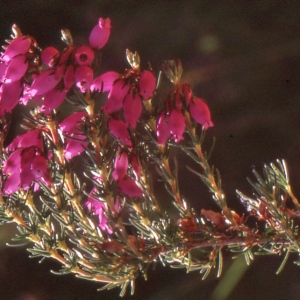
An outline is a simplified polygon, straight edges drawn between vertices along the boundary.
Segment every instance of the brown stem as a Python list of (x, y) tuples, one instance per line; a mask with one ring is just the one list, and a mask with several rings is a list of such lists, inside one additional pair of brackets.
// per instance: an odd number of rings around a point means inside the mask
[[(282, 237), (277, 238), (267, 237), (259, 237), (249, 236), (243, 237), (239, 236), (237, 237), (223, 237), (218, 239), (206, 240), (191, 240), (185, 241), (179, 244), (177, 248), (179, 252), (180, 251), (188, 252), (194, 249), (198, 249), (202, 248), (213, 247), (222, 248), (226, 246), (238, 245), (239, 246), (244, 247), (252, 245), (263, 245), (269, 242), (279, 244), (281, 244), (285, 246), (289, 246), (294, 244), (294, 242)], [(165, 250), (159, 253), (162, 254), (166, 254), (174, 250)]]

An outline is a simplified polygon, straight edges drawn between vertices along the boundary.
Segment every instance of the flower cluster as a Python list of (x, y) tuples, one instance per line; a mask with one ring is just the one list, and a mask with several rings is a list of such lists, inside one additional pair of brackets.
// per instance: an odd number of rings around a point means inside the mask
[[(23, 244), (30, 241), (34, 244), (29, 250), (33, 256), (50, 257), (60, 262), (63, 266), (59, 274), (75, 273), (80, 278), (107, 283), (102, 289), (110, 289), (119, 285), (122, 296), (130, 282), (133, 293), (135, 280), (141, 272), (146, 278), (147, 267), (159, 258), (163, 263), (198, 271), (206, 276), (217, 264), (221, 273), (222, 251), (227, 250), (243, 253), (248, 263), (253, 257), (251, 248), (262, 245), (258, 250), (264, 253), (300, 252), (298, 233), (300, 206), (290, 187), (285, 161), (265, 167), (263, 178), (254, 170), (258, 183), (250, 182), (257, 193), (256, 200), (238, 192), (240, 199), (248, 209), (248, 215), (237, 213), (229, 208), (221, 184), (220, 173), (208, 164), (209, 155), (202, 151), (204, 132), (213, 126), (210, 110), (205, 100), (194, 95), (190, 84), (181, 82), (182, 66), (179, 60), (164, 61), (162, 67), (166, 76), (174, 85), (167, 94), (158, 97), (160, 78), (154, 70), (142, 68), (140, 56), (127, 50), (126, 54), (129, 66), (122, 73), (111, 70), (95, 78), (97, 56), (101, 48), (109, 41), (111, 20), (100, 18), (98, 24), (91, 31), (87, 45), (76, 46), (69, 31), (62, 31), (65, 48), (60, 51), (51, 46), (41, 49), (33, 37), (22, 34), (17, 26), (13, 25), (14, 37), (5, 48), (0, 57), (0, 156), (1, 163), (0, 208), (0, 222), (16, 222), (20, 231), (14, 240)], [(192, 209), (180, 193), (177, 162), (169, 164), (171, 150), (174, 146), (194, 160), (201, 171), (189, 169), (206, 184), (219, 211)], [(9, 115), (18, 103), (25, 105), (33, 99), (37, 106), (22, 121), (23, 132), (8, 143)], [(171, 217), (162, 204), (169, 199), (161, 199), (154, 181), (162, 181), (172, 200), (177, 212)], [(68, 111), (60, 112), (60, 106), (65, 100), (65, 105), (74, 104)], [(105, 97), (105, 104), (98, 103), (100, 93)], [(198, 252), (191, 252), (197, 248), (203, 248)]]
[(213, 122), (211, 120), (211, 115), (208, 106), (203, 99), (194, 97), (191, 91), (190, 85), (186, 83), (177, 86), (175, 90), (170, 92), (165, 102), (165, 106), (164, 110), (160, 113), (157, 125), (158, 144), (165, 144), (167, 140), (171, 137), (176, 143), (183, 139), (183, 134), (185, 130), (185, 112), (188, 111), (190, 115), (196, 122), (200, 124), (206, 129), (213, 126)]
[(54, 109), (58, 107), (64, 101), (66, 94), (75, 83), (82, 93), (89, 89), (93, 80), (94, 73), (91, 65), (94, 59), (96, 49), (100, 49), (107, 43), (110, 33), (110, 19), (105, 19), (99, 18), (99, 24), (94, 27), (89, 36), (89, 42), (90, 46), (85, 46), (75, 47), (68, 31), (65, 33), (68, 46), (60, 52), (55, 48), (51, 46), (46, 48), (41, 52), (35, 40), (29, 36), (23, 35), (18, 30), (16, 37), (7, 47), (0, 59), (1, 97), (1, 102), (0, 111), (1, 115), (12, 110), (19, 101), (26, 104), (29, 99), (34, 99), (38, 102), (43, 99), (43, 104), (40, 108), (45, 110), (45, 114), (49, 114)]
[[(41, 137), (41, 133), (37, 130), (31, 130), (15, 138), (11, 144), (6, 148), (10, 151), (13, 151), (4, 163), (3, 174), (8, 175), (3, 188), (3, 192), (7, 194), (12, 194), (21, 189), (28, 190), (32, 184), (40, 180), (44, 181), (48, 186), (51, 180), (48, 168), (48, 160), (43, 150), (43, 143)], [(39, 187), (34, 184), (34, 191)]]

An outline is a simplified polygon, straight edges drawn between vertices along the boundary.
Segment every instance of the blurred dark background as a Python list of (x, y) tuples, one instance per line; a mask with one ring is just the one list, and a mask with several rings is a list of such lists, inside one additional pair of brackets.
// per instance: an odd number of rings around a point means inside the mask
[[(67, 28), (71, 30), (76, 44), (87, 44), (89, 32), (100, 17), (108, 17), (113, 21), (110, 40), (103, 50), (102, 72), (113, 69), (121, 72), (126, 67), (125, 48), (139, 52), (144, 69), (149, 61), (156, 72), (160, 70), (161, 60), (180, 58), (184, 67), (183, 80), (192, 84), (194, 94), (206, 99), (211, 109), (214, 126), (207, 132), (206, 145), (210, 144), (214, 135), (217, 141), (211, 161), (221, 172), (223, 185), (230, 207), (239, 212), (243, 209), (236, 196), (235, 188), (251, 195), (252, 191), (246, 180), (247, 175), (251, 177), (251, 167), (261, 168), (265, 164), (280, 158), (286, 158), (295, 192), (300, 198), (300, 187), (297, 182), (300, 171), (299, 151), (300, 147), (299, 131), (300, 91), (300, 1), (230, 1), (202, 0), (168, 1), (66, 0), (14, 0), (8, 1), (0, 0), (0, 36), (2, 44), (10, 35), (12, 23), (16, 23), (24, 33), (34, 36), (41, 47), (52, 45), (62, 49), (63, 45), (60, 40), (60, 29)], [(226, 261), (223, 276), (219, 279), (212, 275), (203, 283), (198, 273), (187, 274), (157, 265), (155, 270), (149, 272), (148, 282), (138, 278), (135, 295), (126, 299), (299, 299), (300, 285), (300, 269), (292, 264), (294, 256), (279, 276), (274, 274), (283, 258), (275, 257), (256, 258), (248, 269), (243, 262)], [(60, 300), (117, 299), (119, 290), (97, 293), (98, 284), (77, 279), (72, 276), (61, 277), (50, 274), (49, 269), (58, 269), (58, 265), (47, 260), (40, 265), (36, 259), (29, 259), (25, 249), (8, 248), (4, 246), (11, 236), (12, 230), (8, 227), (1, 227), (0, 232), (0, 299), (33, 300)], [(182, 157), (180, 171), (182, 193), (198, 211), (202, 208), (217, 208), (210, 201), (204, 186), (195, 176), (186, 171), (185, 164), (191, 163)], [(221, 283), (228, 287), (225, 276), (234, 287), (227, 298), (225, 291), (218, 294)], [(162, 84), (169, 86), (165, 77)]]

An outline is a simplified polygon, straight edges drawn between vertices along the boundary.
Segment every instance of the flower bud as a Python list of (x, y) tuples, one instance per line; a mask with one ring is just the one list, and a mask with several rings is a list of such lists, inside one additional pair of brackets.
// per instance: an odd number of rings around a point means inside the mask
[(110, 34), (111, 22), (109, 18), (105, 19), (101, 18), (100, 17), (98, 25), (95, 26), (92, 30), (89, 37), (89, 42), (90, 46), (94, 49), (101, 49), (107, 42), (109, 38)]
[(154, 72), (148, 71), (150, 70), (146, 70), (142, 72), (138, 83), (140, 92), (139, 92), (143, 99), (144, 100), (148, 100), (148, 99), (153, 97), (156, 86), (156, 79), (153, 73)]

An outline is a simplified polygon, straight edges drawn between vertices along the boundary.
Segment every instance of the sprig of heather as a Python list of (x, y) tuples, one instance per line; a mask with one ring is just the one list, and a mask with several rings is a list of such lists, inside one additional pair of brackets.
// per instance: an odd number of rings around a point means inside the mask
[[(140, 274), (147, 278), (147, 267), (159, 258), (164, 265), (168, 264), (175, 268), (185, 268), (189, 271), (198, 270), (206, 277), (213, 268), (218, 268), (217, 276), (221, 275), (223, 251), (241, 252), (248, 264), (253, 257), (253, 249), (260, 254), (287, 254), (279, 270), (280, 272), (290, 252), (299, 252), (298, 230), (300, 209), (298, 202), (292, 191), (285, 162), (281, 161), (264, 167), (264, 177), (254, 170), (257, 183), (250, 182), (256, 192), (254, 199), (237, 192), (248, 211), (241, 215), (228, 207), (219, 172), (209, 164), (209, 155), (202, 148), (204, 134), (213, 124), (209, 107), (205, 100), (193, 94), (191, 85), (180, 80), (183, 70), (180, 60), (163, 61), (162, 67), (166, 76), (174, 85), (167, 95), (160, 96), (158, 73), (150, 68), (143, 69), (138, 52), (125, 51), (129, 65), (122, 73), (111, 70), (95, 77), (99, 53), (109, 40), (111, 20), (100, 18), (98, 24), (91, 30), (87, 45), (76, 46), (69, 30), (62, 30), (62, 39), (66, 46), (60, 51), (52, 46), (41, 49), (33, 37), (22, 34), (19, 28), (14, 24), (12, 39), (8, 40), (0, 59), (0, 133), (1, 173), (0, 218), (3, 224), (13, 222), (17, 224), (18, 234), (12, 239), (15, 245), (29, 244), (28, 249), (33, 257), (49, 257), (61, 262), (61, 270), (52, 272), (62, 274), (73, 273), (82, 278), (107, 284), (99, 290), (119, 287), (123, 296), (129, 284), (133, 294), (135, 287), (135, 280)], [(205, 183), (219, 208), (218, 212), (202, 209), (198, 211), (191, 207), (180, 191), (178, 179), (178, 160), (170, 164), (172, 148), (179, 148), (197, 163), (199, 170), (187, 168)], [(22, 121), (23, 132), (8, 143), (10, 116), (17, 104), (27, 106), (29, 102), (35, 102), (35, 108)], [(164, 202), (155, 189), (154, 181), (159, 180), (163, 181), (177, 211), (177, 215), (165, 210)], [(99, 107), (98, 99), (101, 94), (107, 98), (105, 104)]]

